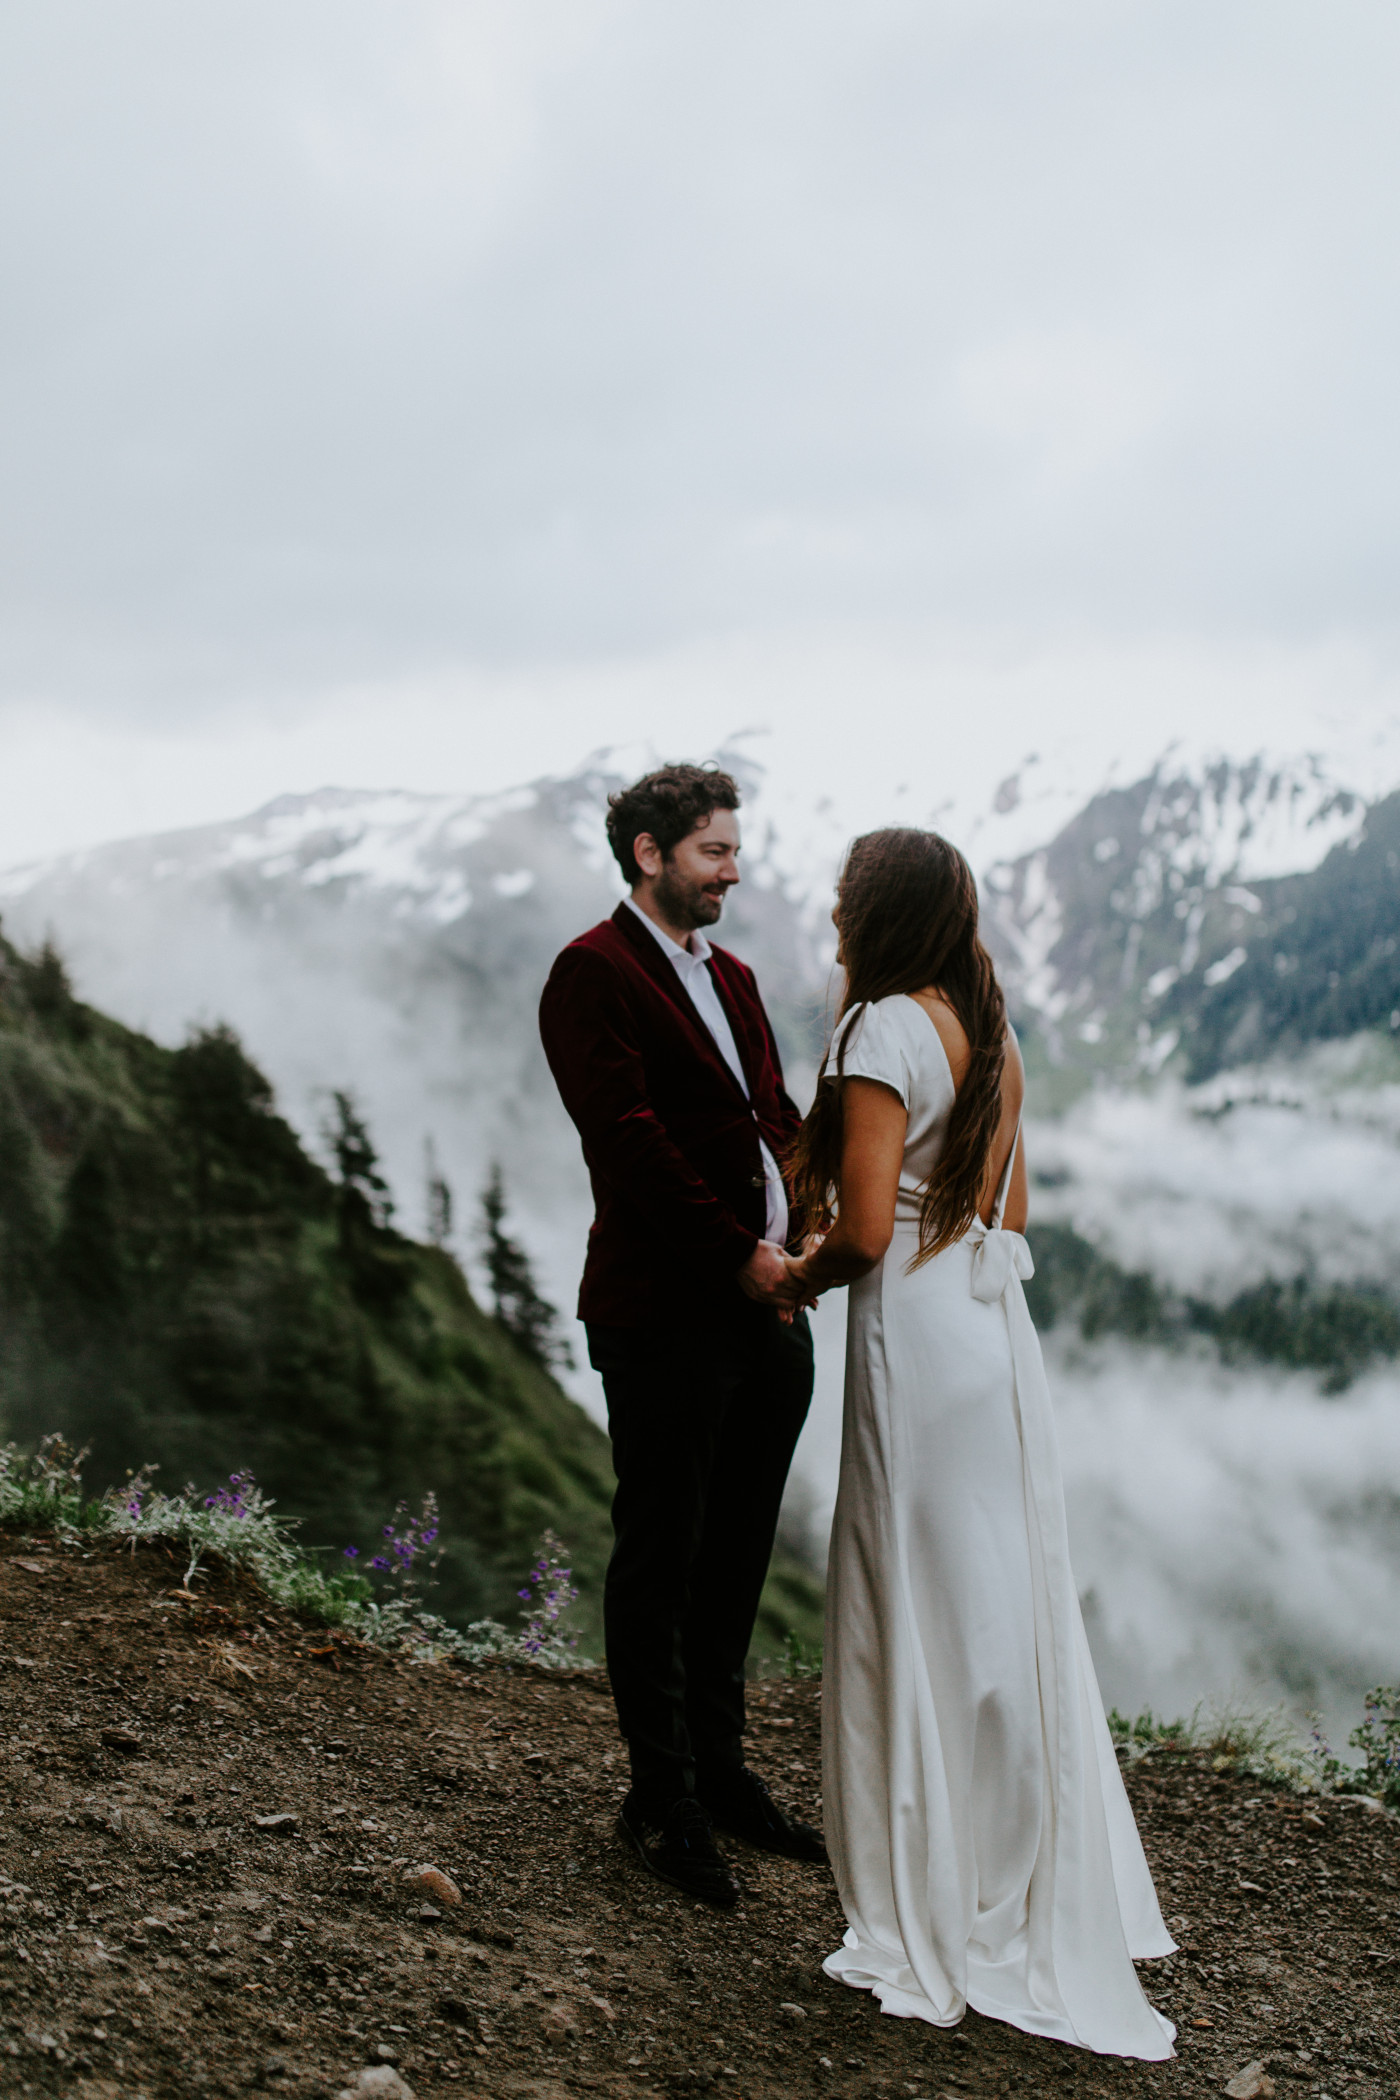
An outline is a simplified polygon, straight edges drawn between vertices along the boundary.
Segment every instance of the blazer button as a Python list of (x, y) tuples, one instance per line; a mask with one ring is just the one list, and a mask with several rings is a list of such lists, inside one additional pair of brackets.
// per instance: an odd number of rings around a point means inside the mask
[(751, 1186), (756, 1189), (764, 1188), (766, 1185), (766, 1177), (762, 1175), (756, 1175), (751, 1178)]

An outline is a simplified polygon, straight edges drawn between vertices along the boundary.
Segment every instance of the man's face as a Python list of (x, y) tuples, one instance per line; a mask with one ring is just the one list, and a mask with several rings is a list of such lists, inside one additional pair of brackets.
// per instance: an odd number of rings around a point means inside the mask
[(636, 842), (637, 857), (645, 875), (654, 875), (654, 897), (672, 923), (693, 929), (712, 925), (720, 919), (726, 891), (740, 880), (737, 858), (741, 847), (737, 813), (719, 808), (704, 819), (673, 850), (664, 861), (650, 836), (644, 833)]

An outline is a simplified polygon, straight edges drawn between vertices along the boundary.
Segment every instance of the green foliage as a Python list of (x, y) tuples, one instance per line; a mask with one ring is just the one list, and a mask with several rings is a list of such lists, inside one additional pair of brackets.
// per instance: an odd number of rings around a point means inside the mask
[(501, 1167), (494, 1164), (481, 1198), (482, 1238), (495, 1315), (525, 1353), (544, 1368), (573, 1363), (568, 1344), (557, 1335), (558, 1312), (538, 1291), (531, 1265), (523, 1248), (504, 1231), (506, 1200)]
[(1149, 1755), (1165, 1753), (1180, 1753), (1196, 1745), (1195, 1720), (1183, 1718), (1168, 1722), (1146, 1709), (1134, 1717), (1124, 1716), (1116, 1707), (1109, 1710), (1107, 1717), (1109, 1732), (1119, 1752), (1132, 1762)]
[(820, 1677), (822, 1673), (823, 1655), (821, 1643), (804, 1640), (795, 1629), (789, 1629), (776, 1662), (778, 1674), (790, 1680), (802, 1680)]
[[(511, 1617), (520, 1576), (545, 1530), (568, 1538), (580, 1600), (571, 1615), (585, 1648), (598, 1649), (613, 1479), (608, 1439), (553, 1381), (553, 1312), (538, 1295), (524, 1257), (500, 1230), (502, 1320), (479, 1308), (446, 1245), (417, 1245), (395, 1231), (371, 1137), (352, 1098), (337, 1095), (325, 1137), (331, 1173), (309, 1157), (230, 1029), (203, 1029), (173, 1052), (77, 1003), (53, 952), (28, 960), (0, 939), (0, 1434), (31, 1450), (56, 1430), (70, 1449), (88, 1447), (88, 1478), (105, 1491), (150, 1465), (166, 1480), (223, 1479), (243, 1468), (309, 1540), (333, 1554), (382, 1531), (385, 1511), (437, 1497), (442, 1551), (435, 1600), (444, 1620), (459, 1628)], [(821, 1584), (780, 1549), (759, 1614), (759, 1646), (820, 1627)], [(451, 1215), (441, 1202), (437, 1214), (444, 1241)]]
[(31, 1448), (56, 1429), (72, 1448), (90, 1446), (89, 1477), (110, 1487), (150, 1460), (166, 1479), (219, 1478), (246, 1466), (308, 1537), (336, 1551), (382, 1524), (384, 1511), (435, 1492), (442, 1510), (441, 1611), (457, 1623), (506, 1614), (536, 1538), (550, 1525), (572, 1542), (584, 1639), (598, 1639), (612, 1481), (608, 1441), (504, 1327), (477, 1306), (449, 1252), (413, 1244), (394, 1231), (372, 1143), (352, 1100), (340, 1097), (328, 1135), (334, 1175), (312, 1160), (276, 1109), (271, 1090), (228, 1029), (203, 1030), (172, 1052), (77, 1004), (52, 953), (29, 961), (0, 940), (0, 1432)]
[(1235, 1706), (1213, 1707), (1198, 1706), (1191, 1715), (1168, 1722), (1147, 1711), (1129, 1719), (1113, 1708), (1107, 1716), (1110, 1734), (1121, 1758), (1132, 1764), (1147, 1758), (1162, 1759), (1207, 1754), (1213, 1771), (1254, 1778), (1301, 1793), (1335, 1791), (1334, 1779), (1316, 1742), (1305, 1741), (1284, 1709), (1254, 1710)]
[(1086, 1339), (1116, 1333), (1136, 1342), (1175, 1346), (1193, 1334), (1212, 1339), (1225, 1361), (1255, 1360), (1321, 1373), (1324, 1392), (1340, 1393), (1374, 1360), (1400, 1355), (1400, 1304), (1373, 1286), (1319, 1285), (1301, 1275), (1284, 1284), (1271, 1279), (1240, 1293), (1222, 1306), (1172, 1292), (1144, 1272), (1124, 1271), (1066, 1224), (1048, 1223), (1028, 1230), (1037, 1273), (1025, 1289), (1036, 1325), (1045, 1330), (1072, 1319)]
[(1333, 1791), (1376, 1799), (1392, 1810), (1400, 1812), (1400, 1686), (1380, 1686), (1365, 1695), (1365, 1719), (1348, 1737), (1349, 1746), (1361, 1754), (1361, 1765), (1352, 1767), (1335, 1758), (1321, 1745), (1324, 1774)]
[(806, 1566), (778, 1548), (760, 1600), (753, 1643), (756, 1656), (782, 1659), (791, 1655), (804, 1655), (815, 1663), (814, 1674), (820, 1674), (824, 1621), (824, 1587)]
[[(275, 1516), (272, 1503), (246, 1474), (234, 1476), (235, 1495), (222, 1490), (201, 1499), (192, 1486), (173, 1496), (154, 1491), (148, 1467), (89, 1503), (82, 1498), (82, 1454), (75, 1454), (53, 1435), (27, 1458), (12, 1444), (0, 1450), (0, 1523), (66, 1538), (171, 1545), (189, 1556), (183, 1584), (187, 1590), (206, 1559), (252, 1578), (269, 1597), (291, 1610), (411, 1661), (454, 1660), (472, 1664), (492, 1656), (549, 1668), (578, 1667), (577, 1636), (562, 1622), (575, 1593), (518, 1636), (492, 1619), (459, 1630), (423, 1609), (415, 1584), (399, 1580), (385, 1594), (360, 1573), (328, 1572), (292, 1536), (297, 1520)], [(537, 1551), (559, 1550), (559, 1540), (548, 1532)]]
[(1171, 1302), (1151, 1276), (1145, 1273), (1124, 1271), (1069, 1226), (1051, 1223), (1032, 1227), (1029, 1233), (1036, 1273), (1026, 1287), (1027, 1299), (1037, 1326), (1049, 1330), (1064, 1318), (1074, 1317), (1086, 1339), (1113, 1332), (1141, 1341), (1167, 1341), (1182, 1325)]
[(42, 1439), (37, 1452), (26, 1457), (13, 1444), (0, 1448), (0, 1523), (67, 1538), (79, 1535), (89, 1520), (82, 1489), (81, 1471), (84, 1454), (74, 1452), (56, 1432)]
[(1216, 1338), (1227, 1361), (1246, 1356), (1324, 1373), (1324, 1391), (1341, 1392), (1374, 1358), (1400, 1355), (1400, 1308), (1378, 1288), (1337, 1286), (1319, 1289), (1300, 1276), (1285, 1285), (1271, 1279), (1241, 1294), (1219, 1309), (1193, 1300), (1189, 1309), (1192, 1325)]

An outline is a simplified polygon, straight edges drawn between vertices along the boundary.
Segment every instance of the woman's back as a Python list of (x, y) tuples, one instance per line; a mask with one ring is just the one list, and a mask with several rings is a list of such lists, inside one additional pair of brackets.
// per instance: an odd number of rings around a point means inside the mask
[[(843, 1077), (868, 1079), (887, 1086), (898, 1094), (909, 1116), (895, 1212), (896, 1227), (918, 1226), (925, 1190), (945, 1144), (957, 1092), (970, 1057), (966, 1034), (952, 1008), (935, 994), (922, 992), (893, 994), (855, 1010), (843, 1020), (834, 1040), (828, 1070), (836, 1071), (838, 1046)], [(979, 1211), (987, 1224), (1019, 1124), (1024, 1086), (1023, 1068), (1010, 1031), (1004, 1076), (1002, 1118), (988, 1161)], [(1018, 1231), (1026, 1219), (1023, 1193), (1018, 1209), (1014, 1184), (1006, 1221)]]

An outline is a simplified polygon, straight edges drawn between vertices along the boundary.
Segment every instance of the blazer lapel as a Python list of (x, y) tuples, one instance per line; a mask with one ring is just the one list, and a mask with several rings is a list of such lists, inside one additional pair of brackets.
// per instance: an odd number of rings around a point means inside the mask
[(747, 1004), (739, 995), (739, 986), (732, 981), (722, 951), (712, 950), (709, 971), (722, 1007), (729, 1021), (739, 1056), (748, 1084), (749, 1098), (752, 1103), (762, 1070), (751, 1031)]
[[(627, 906), (620, 904), (612, 916), (612, 923), (622, 935), (647, 975), (673, 1007), (684, 1016), (692, 1031), (697, 1047), (706, 1059), (742, 1097), (742, 1090), (664, 951)], [(745, 1054), (745, 1044), (741, 1035), (736, 1032), (736, 1043), (746, 1074), (750, 1074), (750, 1057)], [(725, 998), (723, 1003), (733, 1025), (732, 1000)]]

